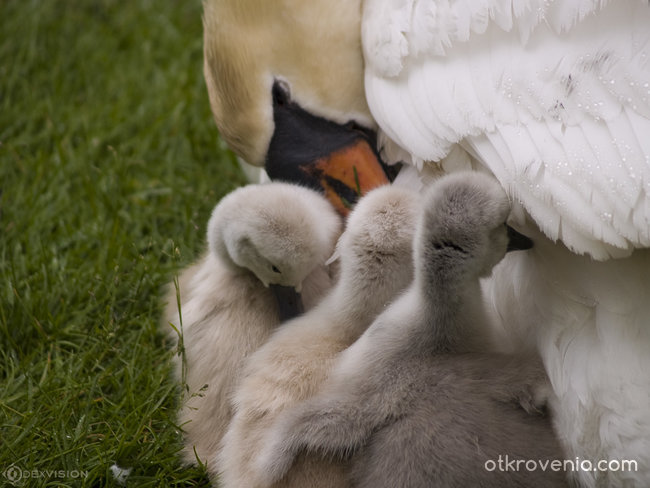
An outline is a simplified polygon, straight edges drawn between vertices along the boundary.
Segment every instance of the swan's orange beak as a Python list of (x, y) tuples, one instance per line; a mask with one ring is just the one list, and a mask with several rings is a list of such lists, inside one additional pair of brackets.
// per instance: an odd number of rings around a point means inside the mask
[(341, 124), (313, 115), (292, 101), (281, 85), (276, 83), (273, 88), (273, 102), (274, 132), (267, 153), (265, 168), (271, 179), (291, 182), (304, 185), (323, 192), (340, 214), (347, 215), (359, 197), (378, 186), (390, 183), (386, 166), (382, 163), (376, 149), (376, 134), (371, 130), (353, 123)]
[(366, 140), (358, 139), (351, 144), (322, 157), (310, 164), (299, 165), (305, 174), (318, 181), (326, 196), (340, 214), (347, 215), (358, 198), (372, 189), (385, 184), (389, 184), (389, 180), (376, 155)]

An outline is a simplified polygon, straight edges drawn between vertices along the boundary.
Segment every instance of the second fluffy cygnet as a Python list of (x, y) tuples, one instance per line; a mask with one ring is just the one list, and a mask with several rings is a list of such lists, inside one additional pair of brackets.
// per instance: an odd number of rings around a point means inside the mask
[(548, 464), (563, 457), (548, 417), (543, 413), (548, 385), (543, 367), (536, 359), (478, 351), (484, 348), (488, 327), (478, 279), (489, 274), (507, 251), (531, 247), (532, 242), (506, 225), (509, 212), (508, 198), (496, 182), (476, 172), (445, 176), (428, 191), (414, 244), (415, 279), (410, 289), (371, 325), (364, 335), (341, 355), (330, 379), (318, 395), (283, 413), (270, 432), (259, 460), (260, 478), (270, 482), (282, 478), (300, 452), (314, 452), (326, 457), (351, 457), (353, 484), (363, 488), (480, 486), (485, 487), (566, 486), (564, 473), (551, 470), (507, 470), (489, 469), (501, 459), (528, 460)]
[[(250, 356), (245, 369), (246, 373), (234, 397), (235, 414), (224, 440), (217, 464), (221, 469), (219, 486), (224, 488), (257, 487), (254, 469), (263, 440), (274, 420), (282, 411), (315, 394), (328, 376), (336, 356), (358, 338), (377, 315), (382, 312), (398, 293), (406, 288), (412, 279), (412, 241), (420, 205), (418, 195), (404, 189), (386, 186), (370, 192), (360, 200), (348, 220), (346, 229), (337, 246), (340, 262), (340, 277), (335, 287), (312, 311), (281, 326), (263, 347)], [(343, 488), (348, 485), (348, 471), (341, 463), (324, 461), (319, 456), (303, 455), (285, 477), (277, 483), (275, 487)]]

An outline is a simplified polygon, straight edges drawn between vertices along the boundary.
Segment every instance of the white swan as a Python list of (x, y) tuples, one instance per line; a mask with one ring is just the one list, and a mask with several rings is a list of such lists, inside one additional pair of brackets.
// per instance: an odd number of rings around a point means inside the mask
[[(294, 161), (314, 162), (310, 154), (300, 161), (300, 145), (285, 144), (282, 129), (293, 116), (295, 132), (314, 133), (318, 126), (301, 129), (302, 111), (351, 131), (381, 127), (383, 155), (388, 159), (411, 161), (425, 170), (483, 166), (495, 175), (513, 200), (520, 227), (538, 243), (533, 252), (505, 257), (487, 287), (495, 317), (509, 327), (505, 335), (515, 349), (534, 348), (540, 352), (559, 400), (556, 418), (569, 457), (595, 463), (601, 460), (636, 461), (636, 470), (582, 471), (574, 474), (583, 486), (650, 486), (650, 299), (650, 254), (647, 249), (650, 233), (650, 147), (646, 136), (650, 127), (649, 5), (639, 0), (596, 1), (490, 0), (334, 0), (312, 1), (211, 0), (205, 3), (205, 73), (213, 111), (225, 140), (247, 161), (261, 166), (291, 154)], [(284, 93), (282, 107), (272, 101), (273, 84)], [(436, 164), (423, 161), (444, 158)]]
[(542, 366), (536, 358), (479, 352), (487, 347), (488, 317), (481, 296), (479, 277), (488, 276), (507, 251), (531, 247), (530, 241), (505, 225), (510, 209), (505, 193), (492, 178), (475, 173), (461, 173), (443, 178), (427, 193), (414, 244), (415, 279), (409, 290), (380, 315), (358, 341), (340, 355), (331, 376), (320, 394), (279, 416), (277, 423), (270, 431), (259, 461), (273, 479), (281, 477), (295, 454), (305, 449), (327, 457), (352, 455), (354, 485), (361, 488), (400, 487), (412, 488), (473, 486), (496, 487), (533, 486), (537, 487), (568, 486), (564, 473), (541, 470), (498, 471), (488, 468), (500, 458), (531, 460), (542, 463), (558, 462), (563, 456), (550, 422), (537, 409), (550, 389)]
[[(336, 285), (320, 304), (306, 314), (282, 325), (260, 349), (250, 356), (241, 382), (234, 395), (234, 417), (224, 438), (218, 462), (220, 487), (255, 487), (254, 466), (265, 435), (279, 413), (300, 401), (315, 394), (329, 374), (330, 365), (338, 353), (351, 344), (395, 296), (408, 285), (412, 277), (411, 247), (419, 205), (417, 196), (408, 190), (385, 186), (372, 191), (361, 199), (349, 217), (346, 229), (337, 246), (340, 262), (340, 278)], [(277, 487), (343, 488), (347, 483), (345, 467), (341, 463), (325, 462), (314, 456), (304, 456)]]
[(304, 282), (305, 293), (311, 293), (312, 303), (329, 287), (330, 281), (324, 266), (326, 260), (331, 254), (340, 231), (340, 219), (326, 199), (311, 190), (283, 183), (270, 183), (266, 185), (250, 185), (237, 189), (223, 198), (215, 208), (208, 224), (208, 251), (199, 262), (186, 269), (180, 277), (180, 318), (174, 286), (169, 289), (164, 319), (164, 325), (172, 324), (182, 335), (184, 358), (176, 358), (176, 372), (179, 380), (185, 380), (187, 387), (179, 414), (179, 421), (185, 432), (183, 456), (186, 462), (196, 462), (196, 456), (210, 468), (231, 416), (229, 397), (238, 379), (244, 359), (264, 342), (281, 320), (281, 313), (270, 285), (276, 284), (300, 288)]

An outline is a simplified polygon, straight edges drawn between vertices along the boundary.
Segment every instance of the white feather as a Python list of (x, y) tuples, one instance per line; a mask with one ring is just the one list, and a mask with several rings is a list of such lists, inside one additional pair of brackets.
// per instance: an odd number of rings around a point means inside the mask
[[(650, 245), (650, 217), (645, 203), (650, 192), (650, 148), (645, 135), (650, 133), (650, 8), (639, 0), (562, 2), (456, 2), (425, 0), (418, 2), (366, 2), (363, 27), (367, 94), (372, 113), (388, 136), (402, 147), (408, 149), (415, 161), (441, 160), (455, 143), (462, 142), (498, 176), (505, 188), (519, 189), (515, 195), (533, 216), (545, 215), (548, 221), (540, 225), (551, 239), (562, 239), (572, 250), (601, 259)], [(485, 149), (486, 135), (497, 151)], [(380, 23), (390, 18), (388, 26)]]
[(567, 473), (581, 481), (581, 486), (647, 486), (650, 479), (650, 357), (650, 340), (648, 292), (650, 288), (650, 252), (642, 249), (629, 258), (599, 262), (578, 256), (538, 235), (535, 239), (535, 248), (528, 253), (511, 253), (495, 268), (492, 279), (484, 282), (484, 291), (511, 341), (518, 348), (525, 346), (537, 349), (542, 356), (557, 399), (553, 413), (557, 431), (567, 449), (567, 459), (581, 458), (593, 462), (603, 459), (632, 460), (638, 463), (636, 471)]

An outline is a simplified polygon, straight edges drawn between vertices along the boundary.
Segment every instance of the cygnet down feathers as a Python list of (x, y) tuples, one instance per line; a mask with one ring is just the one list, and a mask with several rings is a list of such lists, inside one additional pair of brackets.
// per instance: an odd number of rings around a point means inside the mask
[[(229, 398), (238, 379), (244, 358), (262, 345), (281, 320), (282, 307), (278, 304), (272, 288), (274, 284), (300, 289), (304, 282), (305, 293), (312, 292), (312, 302), (332, 285), (324, 266), (340, 233), (340, 219), (326, 199), (315, 192), (298, 186), (281, 183), (271, 183), (264, 185), (250, 185), (237, 189), (223, 198), (214, 210), (208, 224), (208, 250), (199, 262), (186, 269), (179, 279), (180, 315), (177, 303), (176, 289), (170, 286), (164, 320), (182, 334), (184, 357), (178, 357), (175, 365), (178, 379), (186, 384), (182, 406), (179, 412), (179, 421), (185, 432), (183, 456), (187, 463), (196, 462), (196, 457), (209, 465), (214, 461), (221, 438), (231, 418)], [(170, 330), (175, 340), (179, 334)]]
[[(410, 289), (375, 321), (356, 343), (341, 354), (328, 381), (319, 394), (280, 415), (272, 428), (259, 460), (260, 478), (272, 481), (281, 478), (291, 465), (296, 455), (306, 451), (329, 457), (351, 458), (353, 485), (364, 488), (395, 487), (455, 487), (464, 486), (503, 487), (526, 486), (545, 487), (566, 485), (564, 473), (549, 470), (549, 462), (563, 458), (549, 419), (543, 412), (549, 385), (539, 360), (480, 351), (484, 346), (487, 316), (480, 297), (479, 278), (487, 275), (508, 251), (530, 247), (532, 242), (506, 225), (509, 211), (507, 196), (492, 179), (477, 173), (461, 173), (442, 178), (427, 193), (414, 244), (415, 278)], [(533, 460), (544, 464), (548, 470), (496, 470), (499, 460)]]
[[(315, 394), (326, 379), (336, 356), (358, 338), (377, 315), (383, 311), (396, 295), (407, 287), (412, 278), (412, 242), (420, 204), (418, 195), (409, 190), (385, 186), (370, 192), (360, 200), (349, 217), (346, 229), (337, 246), (340, 262), (340, 278), (336, 285), (317, 307), (306, 314), (282, 325), (262, 348), (249, 357), (245, 370), (245, 374), (234, 396), (235, 414), (223, 442), (218, 465), (221, 469), (219, 486), (224, 488), (255, 487), (254, 468), (263, 440), (274, 420), (282, 411)], [(327, 462), (316, 456), (302, 456), (276, 487), (342, 488), (348, 485), (347, 471), (341, 463)]]

